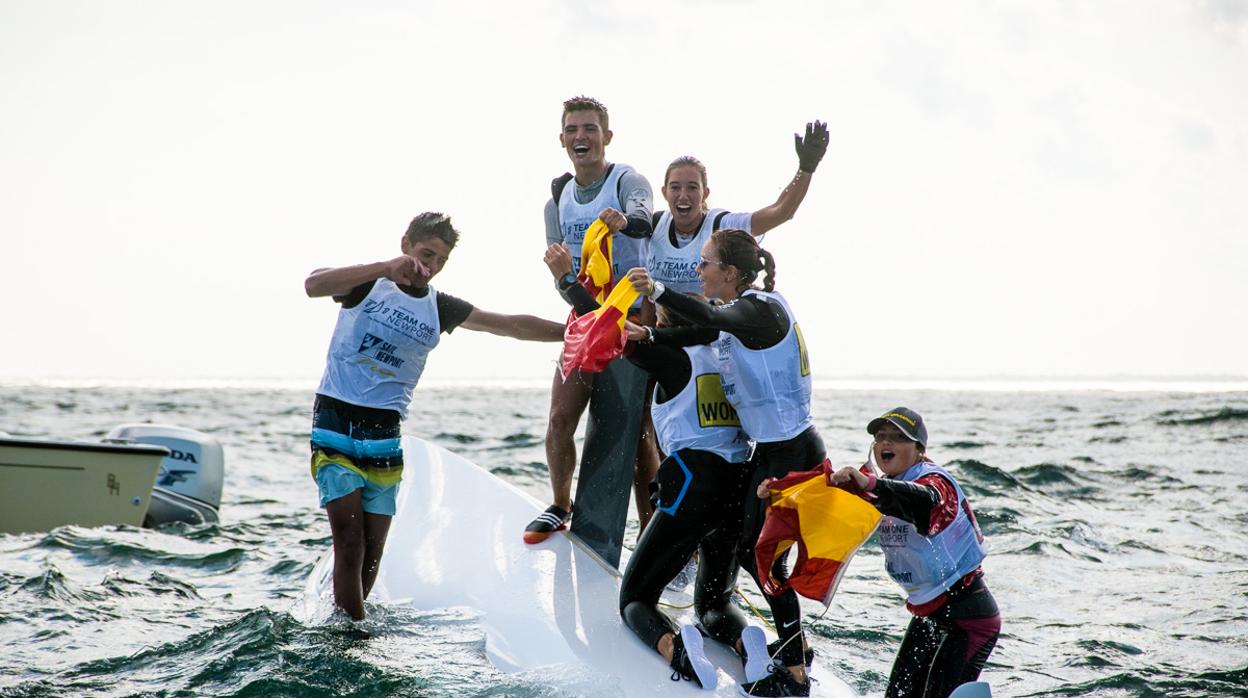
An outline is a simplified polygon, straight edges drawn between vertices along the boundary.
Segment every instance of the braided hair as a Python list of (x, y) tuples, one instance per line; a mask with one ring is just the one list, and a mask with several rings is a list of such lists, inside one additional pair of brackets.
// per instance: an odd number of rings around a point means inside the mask
[(740, 229), (720, 229), (712, 234), (711, 239), (722, 263), (737, 268), (741, 275), (741, 281), (738, 285), (738, 293), (750, 288), (754, 288), (753, 284), (761, 271), (766, 273), (762, 290), (769, 292), (774, 291), (776, 274), (774, 258), (771, 253), (760, 247), (753, 236)]

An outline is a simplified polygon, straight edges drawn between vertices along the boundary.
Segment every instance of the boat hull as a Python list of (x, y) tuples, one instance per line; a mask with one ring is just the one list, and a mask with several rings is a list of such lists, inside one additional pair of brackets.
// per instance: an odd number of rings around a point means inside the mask
[(130, 444), (124, 445), (45, 441), (29, 439), (0, 438), (0, 533), (17, 533), (47, 531), (62, 525), (98, 526), (109, 525), (141, 525), (148, 510), (153, 487), (162, 459), (170, 452), (162, 447)]
[[(543, 670), (556, 664), (588, 667), (601, 681), (600, 695), (644, 696), (663, 695), (709, 695), (688, 682), (672, 682), (666, 662), (622, 624), (618, 608), (620, 573), (572, 535), (558, 534), (538, 545), (523, 544), (521, 532), (543, 505), (485, 470), (450, 452), (413, 437), (403, 437), (405, 472), (387, 546), (369, 602), (407, 603), (421, 610), (468, 606), (483, 612), (487, 656), (493, 665), (505, 672)], [(293, 613), (306, 623), (323, 623), (332, 609), (332, 550), (317, 564)], [(719, 686), (714, 695), (734, 695), (742, 674), (740, 660), (729, 649), (708, 640), (707, 655), (718, 668)], [(856, 696), (850, 687), (817, 667), (813, 696)], [(692, 622), (689, 610), (674, 611), (681, 622)], [(667, 599), (685, 606), (689, 597)]]

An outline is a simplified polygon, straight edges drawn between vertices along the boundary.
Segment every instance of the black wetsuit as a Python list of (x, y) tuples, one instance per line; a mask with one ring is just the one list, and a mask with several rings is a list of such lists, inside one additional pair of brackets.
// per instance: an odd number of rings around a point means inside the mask
[[(684, 294), (665, 291), (655, 301), (680, 314), (697, 326), (656, 330), (655, 343), (668, 346), (684, 346), (716, 340), (720, 331), (730, 333), (749, 349), (765, 349), (776, 345), (788, 334), (791, 320), (780, 303), (755, 295), (743, 296), (728, 304), (713, 306)], [(756, 486), (766, 478), (778, 478), (795, 471), (807, 470), (817, 466), (826, 458), (826, 448), (813, 426), (793, 438), (778, 442), (758, 443), (751, 461), (752, 465), (742, 512), (742, 531), (738, 554), (739, 562), (762, 588), (755, 561), (755, 546), (765, 518), (766, 501), (755, 495)], [(791, 588), (777, 596), (766, 595), (783, 646), (779, 657), (785, 666), (795, 666), (805, 663), (801, 637), (801, 608), (796, 594)], [(786, 556), (781, 556), (774, 564), (770, 574), (778, 580), (787, 580)]]
[[(729, 645), (737, 641), (746, 625), (744, 616), (731, 601), (737, 577), (737, 549), (741, 528), (741, 502), (746, 497), (750, 465), (746, 463), (733, 464), (708, 451), (682, 449), (666, 457), (658, 471), (659, 505), (642, 534), (624, 572), (619, 600), (620, 612), (626, 624), (647, 644), (655, 648), (664, 633), (680, 633), (676, 624), (656, 607), (666, 585), (679, 573), (696, 549), (699, 553), (694, 599), (695, 609), (702, 626), (712, 638)], [(689, 472), (689, 486), (674, 509), (686, 478), (685, 469)]]
[[(744, 615), (730, 602), (737, 579), (737, 547), (742, 527), (742, 503), (749, 496), (748, 485), (753, 468), (750, 463), (731, 463), (714, 453), (688, 448), (666, 455), (657, 472), (658, 504), (624, 571), (619, 602), (620, 613), (626, 624), (648, 645), (656, 648), (663, 634), (679, 634), (679, 627), (656, 606), (666, 585), (679, 573), (695, 550), (700, 552), (694, 594), (695, 611), (702, 626), (713, 639), (733, 646), (747, 624)], [(627, 359), (647, 372), (657, 381), (657, 403), (663, 403), (680, 393), (693, 377), (690, 356), (682, 349), (659, 345), (632, 343), (626, 354)], [(580, 314), (593, 311), (599, 305), (579, 284), (560, 291)]]
[[(997, 604), (983, 579), (982, 567), (962, 578), (937, 599), (920, 606), (907, 605), (914, 615), (909, 624), (891, 671), (886, 698), (946, 698), (957, 686), (977, 679), (999, 636), (1001, 620)], [(921, 536), (948, 524), (956, 513), (957, 497), (951, 485), (939, 475), (931, 475), (914, 482), (891, 479), (877, 479), (870, 493), (876, 498), (868, 500), (882, 513), (912, 523)]]

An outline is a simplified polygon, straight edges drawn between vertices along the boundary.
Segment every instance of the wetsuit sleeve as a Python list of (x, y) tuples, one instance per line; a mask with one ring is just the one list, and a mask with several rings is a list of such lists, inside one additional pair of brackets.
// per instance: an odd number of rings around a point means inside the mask
[(646, 371), (657, 380), (660, 390), (660, 402), (679, 393), (689, 382), (693, 370), (687, 353), (680, 349), (667, 346), (629, 342), (625, 350), (625, 357), (633, 364)]
[(363, 301), (371, 291), (375, 284), (375, 280), (358, 285), (346, 294), (339, 296), (333, 296), (333, 300), (341, 304), (343, 308), (353, 308)]
[(557, 204), (553, 198), (547, 201), (544, 210), (544, 220), (546, 236), (546, 247), (563, 241), (562, 234), (558, 221), (558, 211)]
[(719, 331), (700, 327), (686, 327), (658, 328), (654, 329), (654, 344), (664, 346), (676, 348), (707, 344), (718, 339)]
[(653, 194), (650, 184), (643, 175), (634, 171), (628, 171), (621, 175), (619, 183), (619, 192), (623, 212), (627, 219), (627, 224), (621, 232), (627, 236), (635, 238), (649, 238), (653, 231), (652, 217), (653, 205)]
[[(883, 514), (901, 519), (913, 524), (921, 535), (927, 536), (932, 534), (930, 527), (934, 512), (940, 508), (943, 502), (940, 491), (929, 482), (929, 476), (914, 482), (910, 482), (883, 478), (877, 479), (871, 493), (876, 496), (874, 506)], [(956, 495), (954, 501), (956, 507)]]
[(601, 306), (590, 294), (588, 290), (578, 283), (572, 285), (566, 289), (559, 288), (558, 283), (555, 283), (561, 295), (567, 303), (573, 307), (578, 316), (597, 310)]
[(439, 291), (436, 295), (437, 310), (439, 317), (439, 322), (442, 332), (449, 333), (465, 321), (474, 308), (471, 303)]
[(675, 311), (699, 327), (727, 332), (738, 338), (746, 347), (754, 350), (769, 348), (780, 342), (789, 331), (789, 319), (782, 307), (755, 296), (745, 296), (727, 304), (714, 306), (684, 294), (673, 292), (665, 292), (658, 296), (656, 302)]

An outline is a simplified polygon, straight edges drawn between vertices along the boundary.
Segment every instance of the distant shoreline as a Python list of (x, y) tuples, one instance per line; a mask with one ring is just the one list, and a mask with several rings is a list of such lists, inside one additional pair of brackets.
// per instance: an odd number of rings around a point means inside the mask
[[(1219, 376), (1005, 377), (885, 377), (844, 377), (816, 379), (814, 389), (822, 391), (907, 391), (1044, 392), (1098, 391), (1126, 392), (1248, 392), (1248, 377)], [(0, 377), (0, 388), (37, 387), (74, 389), (101, 388), (292, 390), (313, 391), (318, 382), (317, 377), (277, 378), (232, 378), (210, 377), (182, 378), (94, 377)], [(420, 390), (438, 390), (483, 387), (510, 389), (549, 389), (550, 378), (519, 377), (503, 378), (432, 377), (421, 382)]]

